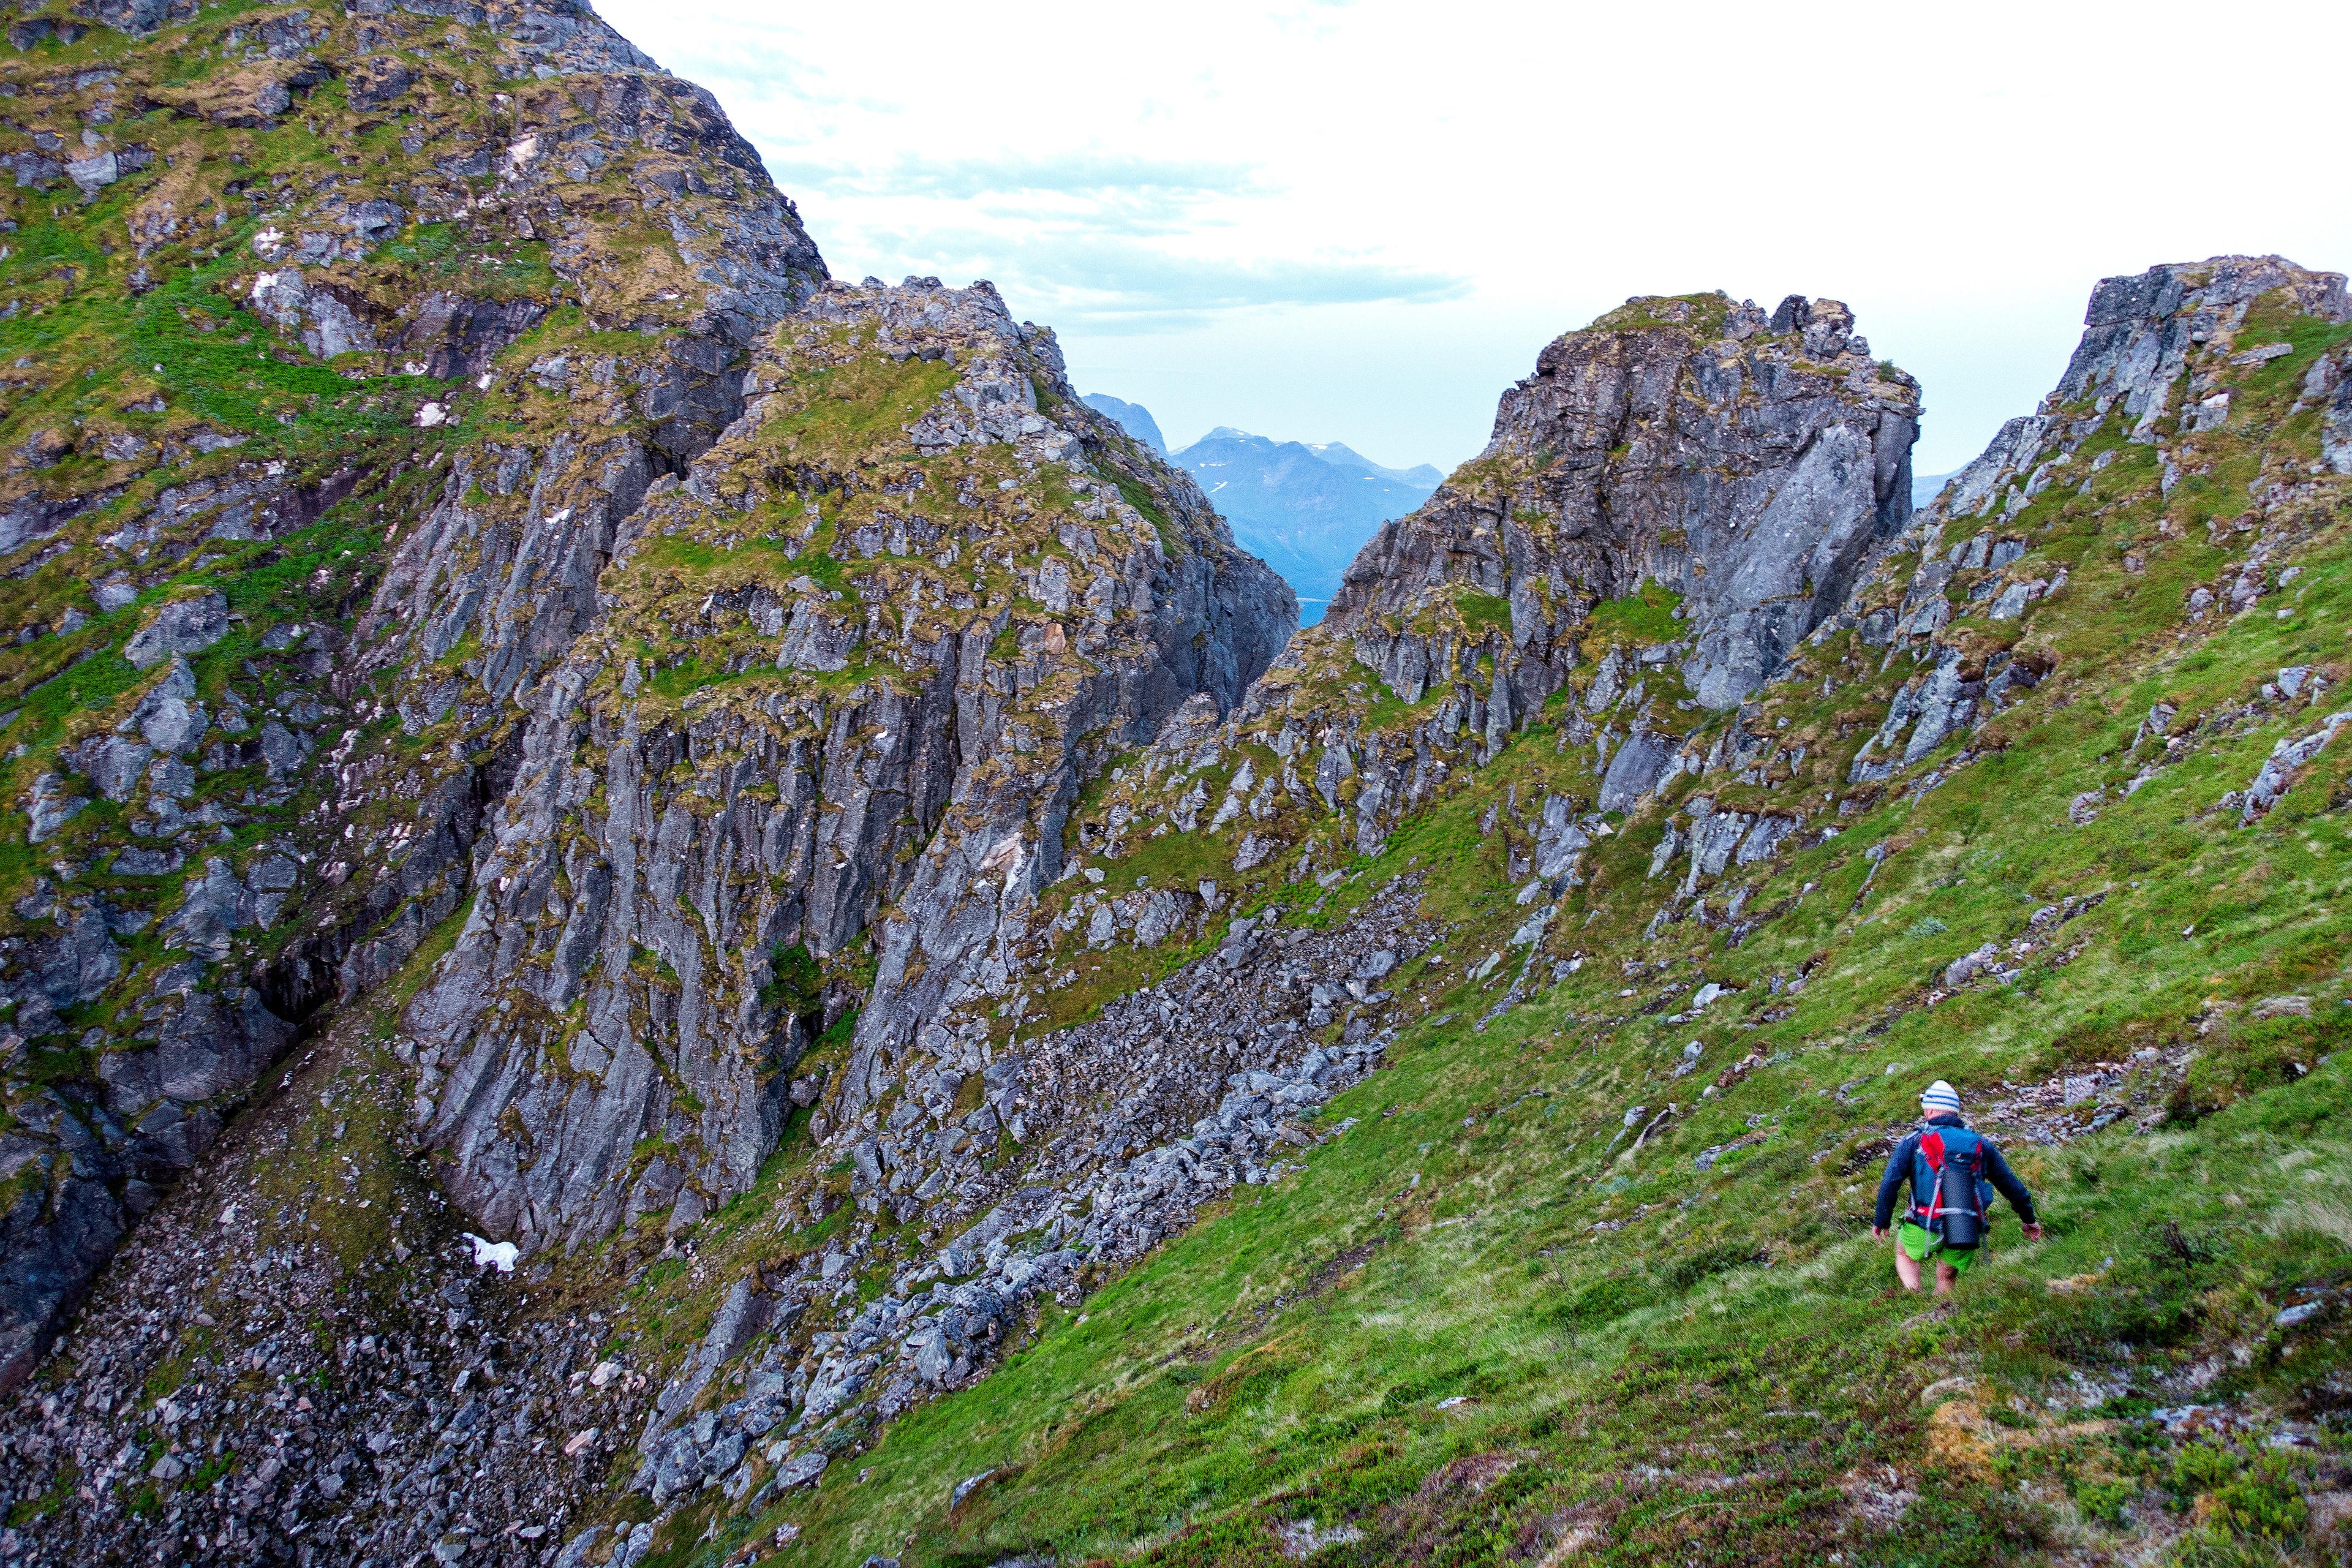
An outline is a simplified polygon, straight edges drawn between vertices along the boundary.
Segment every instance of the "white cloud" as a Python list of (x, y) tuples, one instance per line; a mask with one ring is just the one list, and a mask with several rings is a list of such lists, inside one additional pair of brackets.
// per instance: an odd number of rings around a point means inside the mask
[(1061, 330), (1120, 334), (1200, 327), (1209, 316), (1260, 307), (1436, 300), (1462, 294), (1468, 285), (1459, 277), (1393, 267), (1368, 258), (1337, 257), (1251, 261), (1192, 255), (1084, 225), (1040, 221), (1014, 238), (981, 227), (929, 229), (916, 233), (869, 233), (868, 239), (899, 255), (924, 257), (932, 273), (957, 280), (986, 276), (1025, 314)]
[(1013, 156), (998, 159), (939, 159), (901, 152), (887, 162), (839, 166), (784, 160), (773, 172), (797, 187), (871, 199), (907, 197), (962, 201), (1049, 195), (1076, 199), (1126, 216), (1186, 209), (1203, 201), (1255, 193), (1259, 172), (1254, 165), (1153, 160), (1087, 148), (1048, 158)]
[(2229, 250), (2277, 251), (2320, 268), (2352, 263), (2352, 208), (2334, 187), (2348, 8), (2310, 0), (2245, 0), (2235, 7), (1989, 3), (1963, 8), (1842, 4), (1318, 4), (771, 5), (734, 0), (607, 0), (604, 14), (669, 68), (711, 86), (795, 200), (837, 273), (993, 278), (1017, 310), (1057, 327), (1081, 385), (1147, 403), (1173, 437), (1226, 422), (1297, 438), (1343, 438), (1387, 462), (1457, 461), (1484, 442), (1496, 395), (1544, 342), (1633, 294), (1719, 287), (1769, 304), (1789, 291), (1846, 299), (1876, 349), (1922, 377), (1930, 407), (1922, 468), (1958, 467), (2005, 416), (2031, 408), (2063, 364), (2096, 277)]

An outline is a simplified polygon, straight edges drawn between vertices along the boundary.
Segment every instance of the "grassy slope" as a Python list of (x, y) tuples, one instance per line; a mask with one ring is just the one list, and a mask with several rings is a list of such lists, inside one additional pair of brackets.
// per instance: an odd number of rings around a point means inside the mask
[[(989, 1562), (1012, 1552), (1198, 1561), (1276, 1559), (1279, 1521), (1339, 1528), (1322, 1560), (2001, 1561), (2024, 1553), (2158, 1552), (2214, 1561), (2322, 1551), (2303, 1501), (2346, 1453), (2342, 1301), (2293, 1330), (2273, 1321), (2298, 1287), (2352, 1281), (2347, 1099), (2343, 793), (2352, 746), (2326, 752), (2277, 811), (2251, 829), (2207, 808), (2337, 704), (2261, 710), (2206, 729), (2183, 760), (2078, 828), (2067, 802), (2130, 777), (2162, 747), (2131, 748), (2139, 720), (2160, 697), (2189, 721), (2247, 702), (2280, 666), (2339, 659), (2352, 571), (2340, 512), (2288, 556), (2303, 574), (2248, 614), (2201, 633), (2179, 624), (2183, 592), (2235, 557), (2204, 529), (2263, 453), (2213, 440), (2215, 478), (2157, 496), (2146, 447), (2126, 447), (2086, 498), (2055, 486), (2018, 525), (2072, 584), (2026, 618), (2023, 645), (2056, 654), (2059, 674), (1971, 742), (1983, 755), (1928, 793), (1880, 800), (1830, 842), (1748, 873), (1763, 922), (1738, 944), (1695, 918), (1639, 937), (1665, 885), (1643, 881), (1656, 816), (1608, 841), (1562, 924), (1594, 959), (1481, 1034), (1470, 1026), (1511, 977), (1442, 990), (1517, 921), (1479, 814), (1512, 783), (1569, 767), (1538, 727), (1463, 794), (1406, 827), (1325, 915), (1402, 864), (1429, 863), (1434, 905), (1458, 922), (1452, 967), (1414, 973), (1394, 1065), (1326, 1111), (1357, 1121), (1276, 1189), (1254, 1189), (1086, 1304), (1083, 1322), (1057, 1311), (983, 1384), (904, 1417), (822, 1485), (696, 1542), (712, 1505), (693, 1510), (663, 1561), (762, 1556), (783, 1522), (803, 1528), (789, 1561)], [(2126, 1116), (2095, 1134), (2009, 1149), (2052, 1224), (2039, 1245), (2003, 1217), (1991, 1253), (1948, 1312), (1898, 1296), (1867, 1214), (1884, 1137), (1907, 1125), (1919, 1084), (1948, 1076), (1980, 1110), (2016, 1085), (2102, 1061)], [(1848, 711), (1900, 677), (1840, 637), (1808, 658), (1856, 682), (1820, 699), (1817, 679), (1775, 689), (1787, 732), (1838, 733), (1811, 787), (1832, 784), (1868, 729)], [(2103, 895), (2004, 986), (1984, 982), (1932, 1003), (1941, 967), (1985, 941), (2018, 939), (2038, 906)], [(2319, 1420), (2316, 1449), (2169, 1437), (2144, 1413), (2192, 1399), (2257, 1418)], [(2320, 333), (2240, 397), (2283, 402)], [(1692, 1024), (1664, 1023), (1705, 979), (1738, 988)], [(1631, 1155), (1623, 1112), (1681, 1106)], [(2292, 993), (2312, 1010), (2255, 1022), (2252, 1003)], [(2309, 435), (2292, 420), (2263, 437), (2293, 456)], [(1705, 1046), (1701, 1074), (1669, 1076), (1689, 1038)], [(1702, 1172), (1698, 1153), (1759, 1133)], [(1892, 850), (1865, 889), (1866, 845)], [(951, 1513), (955, 1483), (993, 1470)]]

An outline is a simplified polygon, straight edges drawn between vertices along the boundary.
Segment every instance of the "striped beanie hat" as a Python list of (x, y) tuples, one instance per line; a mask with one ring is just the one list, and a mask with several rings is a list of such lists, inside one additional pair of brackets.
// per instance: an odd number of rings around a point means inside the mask
[(1960, 1099), (1957, 1091), (1948, 1081), (1938, 1079), (1926, 1089), (1921, 1098), (1921, 1106), (1930, 1115), (1948, 1113), (1959, 1113), (1962, 1108)]

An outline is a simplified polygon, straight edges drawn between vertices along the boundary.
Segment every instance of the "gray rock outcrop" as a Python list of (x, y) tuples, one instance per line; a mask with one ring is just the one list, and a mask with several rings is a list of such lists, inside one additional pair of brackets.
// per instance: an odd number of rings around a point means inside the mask
[[(1916, 383), (1872, 357), (1844, 305), (1791, 296), (1771, 314), (1717, 296), (1638, 300), (1545, 348), (1533, 374), (1503, 395), (1489, 444), (1416, 513), (1385, 526), (1350, 567), (1326, 622), (1409, 703), (1486, 648), (1507, 680), (1486, 699), (1515, 718), (1538, 709), (1576, 662), (1573, 641), (1592, 607), (1655, 583), (1681, 596), (1679, 669), (1693, 695), (1708, 709), (1730, 708), (1776, 670), (1790, 648), (1841, 606), (1867, 552), (1903, 529), (1910, 515), (1910, 455), (1920, 408)], [(1415, 619), (1435, 606), (1463, 628), (1453, 635), (1422, 629)], [(1461, 618), (1462, 594), (1495, 603)]]
[[(1038, 888), (1058, 872), (1063, 820), (1087, 770), (1110, 749), (1149, 739), (1163, 716), (1199, 692), (1222, 708), (1268, 665), (1295, 620), (1295, 600), (1263, 564), (1239, 553), (1189, 479), (1138, 454), (1070, 394), (1050, 333), (1014, 321), (986, 284), (961, 291), (919, 281), (822, 292), (751, 363), (746, 413), (682, 479), (655, 485), (599, 584), (604, 618), (526, 698), (533, 714), (473, 879), (480, 890), (463, 933), (407, 1017), (422, 1067), (417, 1115), (446, 1154), (450, 1189), (488, 1230), (531, 1247), (590, 1240), (649, 1212), (683, 1226), (752, 1182), (782, 1130), (789, 1070), (844, 1004), (783, 994), (777, 972), (794, 953), (835, 960), (878, 922), (879, 963), (833, 1115), (842, 1119), (974, 1047), (923, 1034), (948, 1005), (1005, 988), (1006, 950)], [(856, 434), (816, 421), (836, 377), (882, 386), (878, 426)]]
[[(2120, 400), (2135, 442), (2153, 443), (2162, 416), (2184, 411), (2172, 399), (2193, 350), (2239, 328), (2254, 300), (2273, 290), (2284, 290), (2294, 310), (2339, 321), (2352, 314), (2343, 275), (2310, 272), (2279, 257), (2227, 256), (2200, 263), (2158, 265), (2137, 276), (2104, 279), (2095, 288), (2085, 314), (2085, 330), (2051, 400), (2098, 399), (2102, 415), (2112, 401)], [(2045, 435), (2049, 420), (2030, 416), (2005, 426), (2001, 438), (1961, 477), (1966, 485), (1956, 503), (1988, 494), (1987, 459), (1998, 458), (2012, 471), (2030, 468), (2023, 447)]]

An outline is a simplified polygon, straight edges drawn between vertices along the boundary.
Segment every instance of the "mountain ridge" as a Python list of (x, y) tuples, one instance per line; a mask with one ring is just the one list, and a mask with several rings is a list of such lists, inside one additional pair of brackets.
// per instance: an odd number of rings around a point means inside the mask
[[(2240, 1250), (2170, 1251), (2139, 1223), (2203, 1128), (2295, 1162), (2339, 1142), (2346, 975), (2299, 933), (2326, 927), (2347, 757), (2325, 763), (2342, 663), (2308, 663), (2342, 595), (2352, 319), (2341, 279), (2271, 258), (2221, 258), (2100, 284), (2075, 364), (2040, 414), (2018, 419), (1913, 519), (1901, 461), (1868, 465), (1852, 524), (1826, 508), (1827, 539), (1872, 530), (1838, 600), (1735, 707), (1677, 697), (1676, 665), (1707, 678), (1726, 640), (1682, 605), (1636, 593), (1592, 606), (1562, 702), (1519, 703), (1507, 647), (1530, 624), (1473, 554), (1446, 632), (1486, 653), (1443, 660), (1446, 688), (1415, 701), (1373, 594), (1452, 588), (1434, 574), (1384, 574), (1493, 486), (1480, 461), (1366, 552), (1353, 614), (1304, 632), (1226, 722), (1172, 727), (1079, 826), (1087, 868), (1107, 873), (1045, 935), (1116, 953), (1120, 927), (1095, 915), (1144, 900), (1171, 865), (1268, 875), (1211, 957), (1178, 948), (1122, 1029), (1167, 1029), (1167, 1003), (1241, 980), (1307, 1056), (1234, 1073), (1217, 1110), (1096, 1195), (1143, 1237), (1201, 1212), (1198, 1228), (1073, 1314), (1049, 1311), (988, 1396), (874, 1450), (885, 1518), (842, 1494), (772, 1512), (835, 1541), (915, 1540), (934, 1555), (1133, 1549), (1155, 1561), (1272, 1560), (1320, 1547), (1406, 1560), (1503, 1528), (1529, 1552), (1611, 1547), (1637, 1561), (1757, 1550), (1753, 1512), (1692, 1511), (1742, 1467), (1823, 1500), (1769, 1530), (1780, 1557), (1897, 1556), (1955, 1542), (1966, 1562), (2094, 1551), (2326, 1549), (2352, 1479), (2325, 1456), (2342, 1413), (2307, 1367), (2203, 1383), (2217, 1342), (2340, 1360), (2330, 1223), (2253, 1167), (2231, 1163), (2229, 1192), (2166, 1205), (2174, 1226), (2271, 1205), (2271, 1228)], [(1853, 1202), (1929, 1075), (1951, 1077), (2021, 1163), (2061, 1237), (1995, 1255), (2026, 1279), (1906, 1321)], [(2238, 924), (2201, 880), (2120, 881), (2109, 862), (2153, 834), (2167, 857), (2275, 867), (2295, 882)], [(1597, 324), (1631, 336), (1738, 320), (1704, 298), (1633, 303)], [(1842, 310), (1790, 300), (1764, 326), (1810, 356), (1851, 331)], [(2008, 1490), (1996, 1454), (2021, 1464), (2093, 1432), (2070, 1489)], [(1846, 1433), (1830, 1452), (1754, 1427), (1801, 1394)], [(1508, 393), (1490, 457), (1577, 403)], [(1118, 1382), (1074, 1454), (1057, 1391)], [(2187, 1300), (2235, 1279), (2247, 1303), (2174, 1339)], [(2123, 1299), (2148, 1304), (2128, 1342), (2093, 1350), (2081, 1336)], [(1846, 384), (1877, 428), (1904, 413), (1885, 369)], [(1453, 923), (1392, 939), (1372, 918), (1401, 898)], [(990, 1488), (976, 1508), (932, 1489), (948, 1453)], [(1302, 1163), (1244, 1161), (1286, 1108)], [(1975, 1347), (1999, 1335), (2061, 1370), (1994, 1369)], [(1342, 958), (1285, 956), (1360, 919), (1367, 940)], [(2282, 1454), (2196, 1437), (2218, 1409)], [(1691, 1376), (1738, 1390), (1736, 1415), (1688, 1405)], [(2058, 1412), (2009, 1427), (1985, 1412), (2032, 1394)], [(1770, 632), (1719, 595), (1708, 613), (1732, 633)], [(1547, 363), (1620, 363), (1570, 333)], [(1662, 1451), (1706, 1464), (1687, 1485), (1652, 1476)], [(1643, 758), (1629, 797), (1596, 811), (1627, 754)], [(2243, 964), (2217, 999), (2203, 942)], [(1418, 629), (1444, 602), (1434, 594), (1385, 611)], [(1856, 1384), (1851, 1347), (1868, 1344), (1888, 1370)], [(2259, 458), (2258, 507), (2240, 513), (2238, 478)], [(1792, 1295), (1827, 1337), (1784, 1333)]]
[(1171, 452), (1148, 409), (1106, 395), (1088, 394), (1084, 401), (1114, 418), (1131, 435), (1195, 476), (1236, 531), (1236, 540), (1274, 565), (1302, 596), (1304, 625), (1317, 619), (1349, 561), (1381, 522), (1412, 509), (1438, 486), (1444, 477), (1428, 463), (1400, 470), (1375, 464), (1342, 443), (1280, 442), (1228, 426), (1218, 426), (1180, 450)]
[(1375, 476), (1401, 483), (1424, 487), (1433, 489), (1443, 481), (1444, 475), (1432, 464), (1423, 463), (1407, 469), (1391, 468), (1373, 462), (1342, 443), (1307, 443), (1308, 449), (1329, 462), (1335, 454), (1343, 465), (1359, 468)]
[[(544, 1568), (1096, 1561), (2243, 1561), (2337, 1551), (2352, 1511), (2343, 1204), (2347, 1015), (2342, 619), (2352, 601), (2352, 305), (2340, 275), (2235, 256), (2100, 281), (2063, 379), (1915, 511), (1919, 391), (1833, 300), (1642, 296), (1551, 342), (1499, 400), (1489, 446), (1357, 551), (1318, 626), (1193, 479), (1071, 388), (1056, 342), (984, 284), (840, 282), (709, 95), (665, 75), (580, 4), (440, 1), (339, 13), (137, 4), (19, 19), (0, 359), (19, 359), (0, 409), (4, 837), (0, 1559), (478, 1562)], [(1933, 1076), (2004, 1141), (2051, 1221), (1927, 1314), (1894, 1294), (1862, 1194)]]

